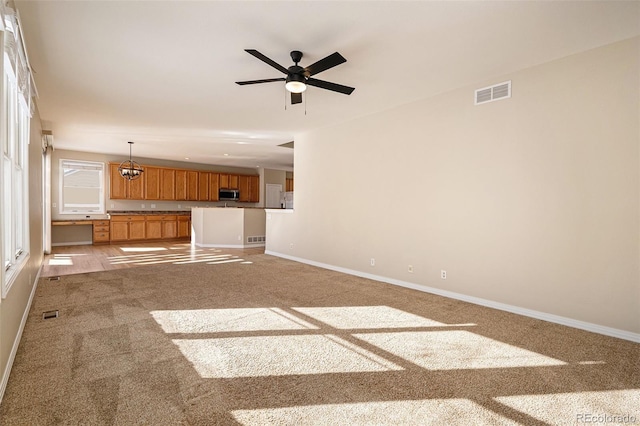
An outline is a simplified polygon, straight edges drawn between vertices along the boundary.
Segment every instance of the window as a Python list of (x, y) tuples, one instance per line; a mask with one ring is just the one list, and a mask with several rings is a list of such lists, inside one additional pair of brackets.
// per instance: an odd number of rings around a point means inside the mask
[(28, 212), (28, 174), (26, 156), (28, 151), (30, 112), (24, 96), (19, 89), (17, 80), (10, 57), (4, 53), (4, 74), (2, 90), (3, 97), (2, 122), (6, 123), (2, 137), (2, 185), (0, 189), (3, 208), (2, 231), (2, 248), (4, 271), (4, 276), (2, 286), (2, 297), (6, 296), (18, 272), (28, 257), (29, 251), (29, 233), (27, 216)]
[(0, 218), (1, 255), (2, 265), (0, 272), (1, 296), (6, 296), (29, 257), (29, 216), (28, 151), (31, 110), (31, 82), (28, 63), (19, 33), (18, 21), (13, 11), (1, 3), (0, 9), (0, 47), (2, 54), (0, 88), (0, 175), (1, 179), (0, 192), (1, 213)]
[(104, 163), (75, 160), (70, 160), (60, 159), (61, 180), (60, 203), (60, 214), (70, 214), (97, 213), (102, 214), (105, 212), (104, 201)]

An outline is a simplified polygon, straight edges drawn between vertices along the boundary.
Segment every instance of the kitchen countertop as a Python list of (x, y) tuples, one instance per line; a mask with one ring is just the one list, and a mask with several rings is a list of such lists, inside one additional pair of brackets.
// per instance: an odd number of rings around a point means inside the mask
[(154, 210), (152, 211), (108, 211), (107, 213), (112, 216), (117, 215), (166, 215), (170, 214), (181, 215), (189, 215), (192, 213), (188, 210), (174, 211), (164, 211)]

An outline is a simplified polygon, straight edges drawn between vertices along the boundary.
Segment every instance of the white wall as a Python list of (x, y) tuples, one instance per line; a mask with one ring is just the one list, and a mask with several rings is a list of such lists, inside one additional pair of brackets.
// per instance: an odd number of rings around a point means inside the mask
[(27, 219), (29, 223), (29, 243), (30, 255), (25, 267), (19, 273), (5, 299), (0, 301), (0, 398), (1, 400), (13, 360), (18, 347), (23, 325), (29, 311), (31, 299), (34, 293), (44, 256), (43, 243), (43, 203), (41, 134), (42, 130), (37, 110), (31, 120), (30, 133), (30, 143), (28, 151), (29, 175), (29, 211)]
[[(639, 126), (639, 38), (635, 38), (572, 56), (404, 106), (297, 137), (295, 155), (296, 183), (295, 213), (273, 215), (267, 222), (267, 251), (345, 269), (470, 296), (633, 333), (640, 333)], [(512, 79), (513, 98), (474, 107), (473, 89)], [(448, 279), (440, 280), (440, 269), (447, 270)], [(370, 258), (376, 258), (376, 266), (370, 267)]]

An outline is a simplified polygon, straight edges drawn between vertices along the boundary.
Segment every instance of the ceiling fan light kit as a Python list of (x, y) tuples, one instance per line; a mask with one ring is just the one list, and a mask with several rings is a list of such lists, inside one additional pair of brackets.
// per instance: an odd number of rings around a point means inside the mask
[(302, 98), (301, 94), (307, 89), (307, 86), (312, 86), (344, 94), (349, 95), (355, 90), (355, 88), (312, 78), (312, 76), (326, 70), (346, 62), (346, 59), (336, 52), (304, 68), (298, 65), (303, 56), (302, 52), (295, 50), (289, 53), (295, 65), (286, 68), (254, 49), (245, 49), (246, 52), (271, 66), (286, 75), (286, 77), (236, 82), (239, 85), (257, 84), (280, 81), (285, 81), (285, 89), (291, 93), (291, 104), (302, 103)]

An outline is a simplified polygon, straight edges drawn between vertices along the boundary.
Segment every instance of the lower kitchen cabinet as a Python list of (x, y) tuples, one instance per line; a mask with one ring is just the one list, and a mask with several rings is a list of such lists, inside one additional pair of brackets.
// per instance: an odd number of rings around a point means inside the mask
[(92, 224), (93, 224), (93, 243), (96, 244), (105, 243), (109, 243), (110, 239), (110, 220), (94, 220)]
[(111, 219), (110, 234), (110, 241), (115, 242), (129, 241), (152, 240), (187, 238), (190, 236), (190, 215), (157, 215), (112, 215)]
[(146, 236), (145, 216), (129, 215), (125, 216), (111, 216), (111, 241), (131, 241), (144, 240)]
[(179, 215), (177, 222), (178, 227), (177, 230), (177, 238), (187, 238), (191, 236), (191, 223), (190, 216), (184, 215)]

